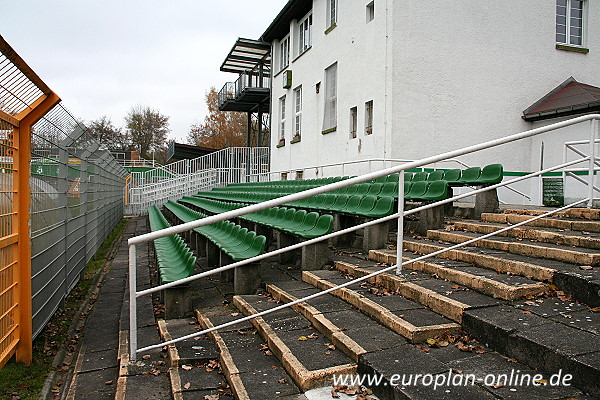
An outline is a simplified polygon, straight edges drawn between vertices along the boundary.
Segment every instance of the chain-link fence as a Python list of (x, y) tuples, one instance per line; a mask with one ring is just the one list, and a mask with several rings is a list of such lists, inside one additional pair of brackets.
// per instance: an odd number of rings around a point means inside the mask
[(101, 149), (88, 133), (86, 127), (75, 119), (60, 103), (33, 126), (31, 144), (31, 219), (33, 336), (39, 333), (65, 297), (78, 281), (82, 270), (104, 240), (123, 216), (123, 188), (127, 173), (106, 149)]

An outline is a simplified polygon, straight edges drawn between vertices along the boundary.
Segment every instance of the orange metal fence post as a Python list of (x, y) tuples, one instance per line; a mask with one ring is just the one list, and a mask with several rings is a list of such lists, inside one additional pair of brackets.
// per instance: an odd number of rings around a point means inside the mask
[(18, 281), (19, 286), (18, 291), (20, 331), (20, 341), (16, 354), (17, 361), (30, 365), (32, 358), (32, 304), (31, 281), (31, 250), (30, 217), (31, 190), (29, 181), (31, 173), (30, 167), (31, 157), (31, 127), (60, 101), (59, 97), (51, 91), (49, 94), (41, 97), (27, 110), (18, 115), (19, 125), (14, 143), (18, 143), (18, 154), (16, 183), (17, 187), (18, 199), (15, 204), (17, 209), (17, 230), (19, 234), (18, 253), (19, 276)]

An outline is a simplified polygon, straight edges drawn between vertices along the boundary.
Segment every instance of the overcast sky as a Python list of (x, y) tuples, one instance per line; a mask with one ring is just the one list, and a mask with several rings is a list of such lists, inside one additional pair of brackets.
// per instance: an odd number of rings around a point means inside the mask
[(131, 107), (138, 104), (149, 106), (170, 117), (171, 138), (183, 142), (192, 123), (201, 122), (206, 114), (205, 93), (213, 85), (219, 90), (225, 82), (236, 80), (236, 75), (219, 71), (219, 67), (238, 37), (257, 39), (283, 7), (287, 0), (231, 0), (227, 1), (197, 0), (51, 0), (0, 0), (2, 12), (1, 35), (61, 98), (65, 106), (77, 117), (89, 121), (104, 115), (110, 117), (116, 126), (122, 126), (124, 117)]

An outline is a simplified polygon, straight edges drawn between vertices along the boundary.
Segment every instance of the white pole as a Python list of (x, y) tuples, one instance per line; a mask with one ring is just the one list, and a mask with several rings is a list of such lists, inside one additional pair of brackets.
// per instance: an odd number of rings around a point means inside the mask
[(587, 208), (593, 208), (594, 186), (595, 158), (595, 145), (596, 133), (598, 121), (594, 119), (590, 121), (591, 125), (590, 138), (590, 148), (589, 153), (590, 161), (589, 159), (588, 180), (588, 201)]
[(136, 273), (136, 244), (129, 245), (129, 295), (130, 303), (129, 307), (130, 313), (129, 319), (130, 319), (129, 329), (130, 355), (130, 361), (136, 361), (137, 345), (137, 311), (136, 284), (137, 280)]
[(404, 172), (403, 170), (399, 172), (398, 187), (398, 212), (399, 216), (398, 219), (397, 232), (396, 255), (397, 259), (396, 266), (396, 274), (402, 274), (403, 248), (404, 212)]

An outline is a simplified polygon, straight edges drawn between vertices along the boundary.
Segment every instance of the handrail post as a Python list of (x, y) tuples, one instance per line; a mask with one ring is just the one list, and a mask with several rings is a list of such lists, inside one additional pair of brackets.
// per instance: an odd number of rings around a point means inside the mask
[(399, 215), (397, 225), (396, 257), (396, 274), (401, 274), (402, 272), (403, 249), (404, 213), (404, 172), (402, 169), (399, 173), (398, 186), (398, 213)]
[(129, 334), (130, 360), (135, 362), (137, 351), (137, 298), (136, 293), (137, 289), (136, 280), (137, 282), (136, 271), (136, 245), (129, 245), (129, 298), (130, 302), (129, 307), (130, 311), (129, 320)]
[(593, 119), (589, 122), (591, 123), (590, 140), (589, 158), (588, 181), (588, 201), (587, 208), (593, 208), (594, 186), (595, 161), (595, 146), (596, 132), (598, 125), (598, 120)]

